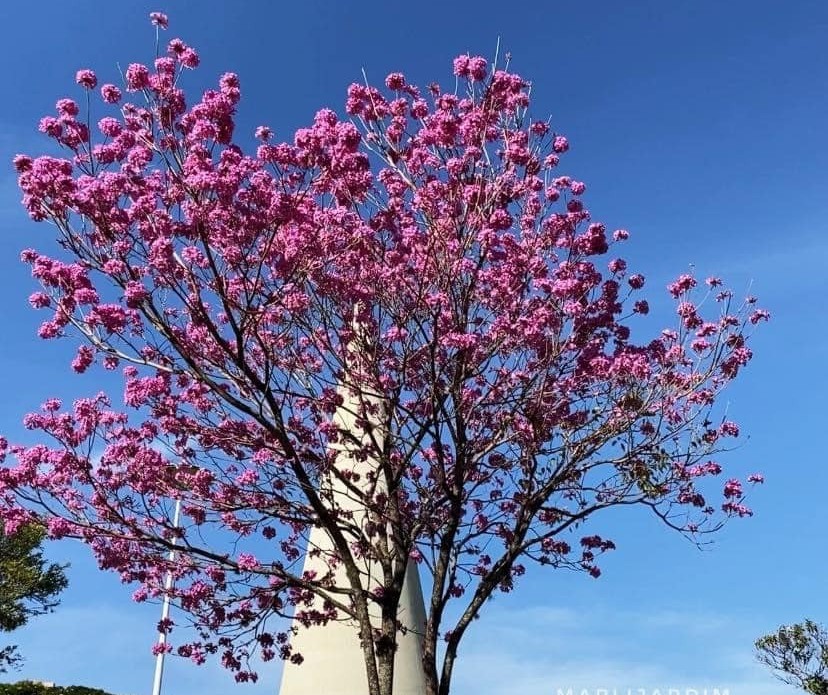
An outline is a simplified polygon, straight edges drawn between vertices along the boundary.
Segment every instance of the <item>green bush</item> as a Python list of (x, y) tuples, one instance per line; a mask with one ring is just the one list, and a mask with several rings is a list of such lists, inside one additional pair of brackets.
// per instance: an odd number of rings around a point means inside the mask
[(69, 686), (56, 686), (50, 687), (38, 682), (30, 681), (22, 681), (15, 683), (0, 683), (0, 695), (112, 695), (101, 689), (75, 685)]

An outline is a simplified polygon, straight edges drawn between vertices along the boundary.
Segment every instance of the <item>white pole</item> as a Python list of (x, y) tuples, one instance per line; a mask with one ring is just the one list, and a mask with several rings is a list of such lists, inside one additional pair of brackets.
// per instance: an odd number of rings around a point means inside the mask
[[(153, 684), (152, 695), (160, 695), (163, 675), (165, 652), (162, 650), (157, 654)], [(168, 618), (170, 610), (170, 600), (169, 593), (173, 584), (173, 575), (172, 571), (168, 571), (165, 580), (165, 593), (162, 601), (161, 620), (164, 621)], [(174, 511), (173, 525), (176, 529), (179, 524), (181, 509), (181, 498), (176, 499)], [(158, 646), (163, 647), (166, 643), (166, 632), (159, 632), (158, 639)], [(176, 556), (176, 552), (174, 547), (169, 552), (169, 562), (174, 563)], [(174, 536), (172, 541), (173, 547), (177, 544), (178, 537)]]

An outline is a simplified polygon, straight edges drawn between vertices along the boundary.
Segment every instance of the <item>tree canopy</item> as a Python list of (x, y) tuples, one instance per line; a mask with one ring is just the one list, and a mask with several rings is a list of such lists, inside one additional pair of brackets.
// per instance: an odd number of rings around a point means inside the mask
[(755, 644), (757, 660), (771, 668), (780, 680), (795, 686), (812, 695), (828, 695), (828, 632), (820, 625), (810, 620), (806, 620), (800, 623), (780, 627), (775, 633), (766, 635), (757, 640)]
[[(750, 297), (740, 300), (717, 279), (681, 274), (665, 289), (676, 309), (668, 327), (641, 340), (645, 278), (616, 254), (630, 234), (606, 229), (585, 207), (586, 184), (558, 170), (570, 142), (545, 119), (530, 115), (530, 83), (504, 63), (464, 54), (456, 58), (448, 87), (411, 85), (402, 73), (389, 74), (383, 85), (352, 84), (342, 114), (325, 108), (290, 141), (278, 142), (268, 125), (256, 129), (257, 145), (246, 155), (234, 130), (241, 80), (230, 72), (199, 97), (188, 99), (182, 85), (200, 56), (180, 38), (171, 40), (152, 65), (128, 64), (122, 85), (102, 84), (93, 70), (79, 70), (76, 80), (87, 108), (65, 97), (39, 127), (64, 154), (15, 158), (24, 204), (33, 220), (48, 222), (58, 235), (59, 253), (23, 252), (42, 288), (29, 301), (47, 314), (39, 335), (79, 341), (74, 370), (122, 370), (123, 404), (103, 392), (65, 406), (54, 398), (24, 420), (44, 443), (0, 448), (10, 461), (0, 471), (0, 510), (8, 525), (41, 520), (54, 538), (75, 537), (88, 543), (101, 566), (136, 584), (137, 601), (169, 594), (196, 629), (192, 636), (163, 646), (200, 663), (216, 652), (241, 681), (255, 678), (249, 656), (302, 660), (291, 648), (286, 616), (301, 630), (348, 617), (360, 634), (370, 695), (391, 694), (399, 598), (410, 561), (428, 575), (422, 661), (430, 695), (448, 694), (460, 640), (493, 593), (512, 591), (530, 563), (600, 575), (599, 555), (616, 547), (602, 513), (609, 508), (643, 507), (670, 528), (697, 540), (729, 518), (750, 515), (741, 479), (711, 483), (723, 471), (716, 457), (740, 431), (716, 406), (721, 392), (752, 358), (748, 334), (769, 315)], [(324, 531), (326, 543), (308, 546), (313, 529)], [(322, 570), (302, 569), (306, 550)], [(158, 32), (167, 27), (166, 16), (153, 13)], [(173, 523), (175, 499), (182, 502), (181, 522)]]
[[(11, 632), (25, 625), (31, 617), (48, 613), (60, 603), (57, 596), (68, 584), (64, 572), (65, 566), (46, 562), (41, 546), (45, 536), (44, 528), (34, 523), (25, 524), (9, 535), (5, 535), (3, 524), (0, 520), (0, 632)], [(0, 649), (0, 673), (17, 663), (21, 658), (12, 644)]]

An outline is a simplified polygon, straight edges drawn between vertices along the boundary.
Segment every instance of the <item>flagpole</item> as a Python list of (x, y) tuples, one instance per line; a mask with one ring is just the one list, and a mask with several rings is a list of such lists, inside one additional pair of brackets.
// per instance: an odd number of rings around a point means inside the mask
[[(161, 648), (156, 657), (156, 663), (152, 691), (152, 695), (160, 695), (163, 677), (164, 661), (166, 652)], [(171, 569), (167, 572), (164, 585), (165, 591), (162, 602), (161, 619), (162, 623), (168, 618), (170, 610), (170, 593), (173, 583), (173, 573)], [(173, 523), (173, 527), (177, 529), (179, 525), (181, 509), (181, 499), (177, 498), (175, 503)], [(166, 643), (166, 632), (159, 630), (158, 639), (158, 643), (159, 647), (163, 647)], [(174, 563), (176, 556), (176, 551), (174, 547), (169, 551), (169, 560), (171, 564)], [(178, 538), (176, 534), (171, 541), (173, 546), (177, 545)]]

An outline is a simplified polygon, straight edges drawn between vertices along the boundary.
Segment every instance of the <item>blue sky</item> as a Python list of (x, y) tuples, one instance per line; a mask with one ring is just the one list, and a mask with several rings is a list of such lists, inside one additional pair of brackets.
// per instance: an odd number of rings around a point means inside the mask
[[(2, 3), (0, 54), (6, 98), (0, 111), (0, 163), (20, 152), (38, 154), (47, 144), (35, 127), (60, 96), (76, 96), (75, 69), (92, 66), (104, 81), (117, 79), (117, 66), (152, 58), (154, 34), (145, 17), (152, 9), (170, 12), (169, 38), (179, 35), (200, 50), (204, 63), (188, 84), (200, 89), (228, 69), (241, 75), (243, 94), (238, 131), (242, 142), (262, 122), (287, 139), (323, 105), (341, 109), (345, 88), (365, 70), (373, 82), (398, 69), (415, 82), (451, 81), (451, 57), (465, 51), (491, 56), (498, 41), (513, 54), (513, 68), (534, 82), (534, 114), (548, 115), (573, 146), (560, 168), (588, 184), (587, 205), (607, 226), (632, 230), (626, 253), (632, 267), (647, 274), (653, 301), (669, 279), (693, 265), (701, 276), (720, 274), (738, 289), (751, 289), (773, 313), (773, 321), (755, 337), (755, 360), (726, 395), (727, 412), (742, 425), (741, 446), (723, 461), (736, 476), (760, 470), (768, 480), (750, 499), (756, 517), (731, 523), (703, 553), (642, 514), (619, 515), (614, 538), (620, 548), (603, 562), (604, 575), (597, 581), (581, 575), (531, 571), (515, 595), (498, 597), (470, 635), (457, 669), (456, 694), (556, 693), (556, 688), (729, 688), (731, 695), (775, 695), (790, 692), (751, 660), (752, 639), (778, 625), (808, 617), (828, 622), (825, 586), (828, 470), (819, 433), (825, 431), (823, 392), (828, 346), (825, 318), (828, 201), (828, 4), (821, 0), (777, 2), (734, 0), (526, 3), (373, 0), (278, 2), (171, 1), (160, 4), (50, 1)], [(122, 695), (149, 692), (152, 676), (151, 642), (158, 609), (134, 606), (115, 576), (98, 573), (83, 547), (60, 543), (49, 548), (53, 559), (71, 561), (70, 584), (59, 610), (13, 635), (27, 657), (26, 668), (4, 679), (28, 677), (101, 687)], [(0, 320), (4, 328), (0, 356), (0, 432), (21, 439), (20, 417), (51, 395), (84, 395), (98, 389), (93, 379), (70, 376), (71, 345), (43, 343), (35, 337), (38, 318), (25, 301), (35, 286), (17, 256), (25, 246), (47, 246), (51, 229), (27, 221), (10, 164), (0, 170)], [(232, 681), (218, 666), (196, 667), (171, 661), (165, 693), (224, 694)], [(274, 694), (278, 683), (278, 666), (247, 692)]]

